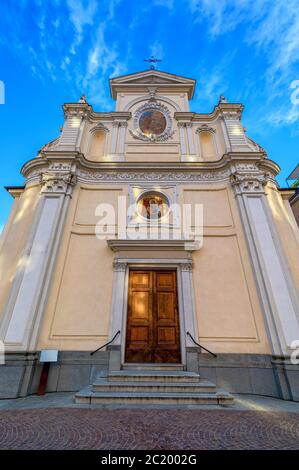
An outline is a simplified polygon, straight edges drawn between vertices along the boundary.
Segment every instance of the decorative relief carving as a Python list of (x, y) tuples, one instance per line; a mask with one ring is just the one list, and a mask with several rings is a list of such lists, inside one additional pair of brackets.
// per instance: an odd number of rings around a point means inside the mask
[(51, 171), (70, 171), (71, 169), (71, 163), (60, 163), (54, 162), (50, 164), (48, 169)]
[(258, 171), (258, 167), (253, 163), (240, 163), (235, 165), (236, 169), (243, 172), (254, 171)]
[(223, 110), (222, 115), (226, 120), (240, 120), (241, 116), (241, 111), (224, 111)]
[(235, 190), (236, 194), (257, 193), (264, 193), (264, 187), (267, 183), (268, 180), (266, 174), (262, 173), (249, 173), (245, 174), (235, 173), (230, 177), (231, 183)]
[[(130, 129), (129, 131), (132, 136), (137, 139), (148, 142), (161, 142), (166, 141), (171, 138), (175, 132), (175, 130), (172, 130), (172, 120), (170, 112), (168, 108), (164, 105), (155, 101), (150, 100), (149, 102), (145, 104), (138, 108), (134, 115), (133, 126), (133, 130)], [(139, 123), (141, 115), (147, 111), (157, 111), (163, 114), (166, 121), (166, 126), (164, 131), (160, 134), (155, 134), (145, 135), (140, 128)]]
[(102, 123), (98, 123), (97, 125), (90, 129), (90, 133), (94, 134), (95, 133), (98, 131), (103, 131), (107, 133), (109, 133), (109, 129), (103, 124)]
[(126, 270), (127, 264), (124, 262), (120, 262), (122, 261), (115, 260), (113, 263), (113, 267), (114, 271), (123, 272), (127, 271)]
[(44, 194), (49, 193), (54, 194), (52, 193), (59, 194), (70, 194), (72, 187), (77, 183), (77, 178), (75, 174), (70, 172), (66, 174), (56, 173), (43, 173), (41, 176), (41, 180), (42, 186), (41, 193)]
[(197, 134), (201, 132), (205, 132), (203, 131), (214, 133), (215, 135), (216, 131), (215, 129), (211, 127), (206, 124), (203, 124), (197, 128), (195, 132)]
[(181, 271), (190, 272), (193, 270), (193, 264), (191, 260), (189, 262), (185, 262), (181, 264), (180, 263)]
[(79, 178), (85, 181), (90, 181), (99, 182), (103, 181), (108, 182), (119, 182), (121, 181), (132, 182), (136, 181), (141, 182), (143, 181), (148, 182), (166, 181), (167, 182), (193, 182), (216, 181), (228, 179), (231, 173), (229, 169), (211, 172), (176, 172), (154, 171), (133, 171), (129, 172), (113, 171), (101, 171), (83, 170), (79, 169), (77, 173)]
[(156, 101), (156, 97), (157, 87), (148, 87), (148, 92), (150, 97), (149, 100), (152, 101)]
[(29, 173), (26, 179), (26, 184), (30, 183), (35, 182), (35, 181), (39, 183), (41, 179), (41, 176), (42, 170), (40, 169), (36, 170), (34, 170)]

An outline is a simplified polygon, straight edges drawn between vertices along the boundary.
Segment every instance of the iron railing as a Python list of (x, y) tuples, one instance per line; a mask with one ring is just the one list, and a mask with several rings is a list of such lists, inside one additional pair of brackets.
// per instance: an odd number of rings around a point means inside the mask
[(120, 334), (120, 330), (119, 330), (110, 341), (100, 347), (94, 351), (90, 353), (91, 356), (95, 354), (97, 352), (109, 345), (114, 341), (116, 337)]
[(203, 349), (216, 358), (217, 356), (217, 355), (209, 350), (198, 343), (196, 341), (193, 337), (189, 331), (188, 330), (187, 334), (192, 340), (199, 348)]

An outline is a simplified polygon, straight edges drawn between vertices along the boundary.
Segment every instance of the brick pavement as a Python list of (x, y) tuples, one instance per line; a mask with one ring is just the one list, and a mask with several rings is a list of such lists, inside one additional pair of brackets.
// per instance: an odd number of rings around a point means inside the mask
[(59, 408), (47, 408), (43, 409), (0, 410), (0, 449), (105, 449), (109, 450), (124, 449), (166, 450), (209, 449), (299, 449), (299, 421), (297, 413), (229, 410), (220, 410), (126, 409), (107, 410), (103, 409)]

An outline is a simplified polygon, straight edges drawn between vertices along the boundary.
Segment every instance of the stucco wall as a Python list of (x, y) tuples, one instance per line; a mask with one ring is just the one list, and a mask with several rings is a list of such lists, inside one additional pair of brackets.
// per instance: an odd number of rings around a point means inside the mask
[[(113, 255), (105, 240), (99, 240), (95, 235), (95, 225), (98, 219), (95, 215), (95, 207), (101, 203), (110, 203), (116, 205), (117, 196), (125, 192), (125, 188), (119, 187), (107, 187), (78, 186), (74, 191), (66, 223), (50, 293), (40, 337), (38, 348), (57, 348), (61, 350), (90, 350), (95, 349), (107, 341), (113, 279)], [(113, 232), (116, 227), (112, 227)]]
[[(203, 248), (193, 254), (194, 264), (194, 285), (199, 338), (204, 345), (217, 352), (225, 352), (270, 353), (250, 263), (234, 197), (230, 188), (221, 183), (207, 186), (191, 185), (178, 187), (179, 199), (180, 203), (202, 203), (204, 207), (204, 241)], [(114, 254), (108, 247), (105, 240), (98, 240), (94, 233), (96, 221), (95, 208), (100, 202), (117, 205), (117, 197), (128, 193), (127, 186), (92, 186), (84, 185), (75, 189), (69, 211), (39, 342), (38, 348), (57, 348), (61, 350), (91, 350), (106, 342), (108, 333), (112, 295)], [(109, 229), (111, 238), (116, 236), (116, 228), (113, 224)], [(146, 257), (155, 257), (155, 252), (146, 253)]]
[(202, 203), (204, 207), (204, 238), (203, 247), (193, 254), (194, 264), (194, 270), (193, 275), (199, 338), (202, 345), (216, 352), (228, 352), (265, 353), (270, 352), (263, 319), (249, 257), (234, 196), (230, 187), (222, 185), (208, 187), (184, 187), (182, 191), (184, 202), (193, 203)]

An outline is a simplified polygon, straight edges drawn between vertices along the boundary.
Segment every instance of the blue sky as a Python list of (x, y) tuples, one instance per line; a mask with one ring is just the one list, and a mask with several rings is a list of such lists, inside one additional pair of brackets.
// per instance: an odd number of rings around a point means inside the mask
[(163, 71), (187, 76), (197, 79), (197, 90), (191, 105), (191, 111), (211, 112), (221, 93), (225, 94), (230, 102), (242, 102), (245, 106), (243, 121), (249, 135), (267, 150), (268, 156), (282, 167), (279, 183), (285, 187), (285, 179), (298, 162), (299, 124), (299, 103), (292, 102), (293, 86), (299, 85), (299, 52), (299, 0), (75, 0), (2, 0), (0, 20), (0, 79), (5, 83), (5, 104), (0, 104), (1, 152), (0, 195), (0, 230), (6, 220), (12, 201), (2, 186), (22, 184), (23, 179), (19, 173), (22, 164), (34, 156), (41, 146), (56, 137), (63, 122), (61, 106), (64, 102), (76, 101), (83, 92), (96, 111), (114, 110), (114, 103), (109, 97), (108, 77), (144, 70), (148, 65), (142, 60), (152, 54), (163, 60), (159, 67)]

